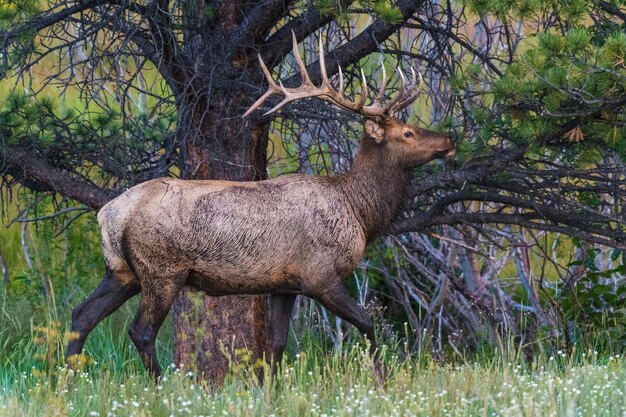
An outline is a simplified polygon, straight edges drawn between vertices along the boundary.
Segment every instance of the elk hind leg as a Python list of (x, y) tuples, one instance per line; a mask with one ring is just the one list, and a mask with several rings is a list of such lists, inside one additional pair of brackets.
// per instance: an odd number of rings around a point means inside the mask
[(170, 309), (176, 295), (182, 288), (187, 277), (187, 273), (183, 276), (169, 279), (163, 278), (158, 287), (144, 285), (138, 310), (129, 330), (129, 334), (137, 350), (144, 365), (148, 371), (153, 377), (158, 378), (161, 374), (161, 370), (156, 353), (155, 343), (158, 332)]
[(98, 287), (89, 296), (86, 300), (75, 308), (72, 312), (72, 319), (70, 340), (66, 354), (66, 361), (70, 367), (82, 351), (86, 338), (96, 325), (116, 310), (125, 302), (139, 292), (141, 288), (135, 276), (130, 272), (117, 271), (117, 272), (107, 269), (106, 275)]

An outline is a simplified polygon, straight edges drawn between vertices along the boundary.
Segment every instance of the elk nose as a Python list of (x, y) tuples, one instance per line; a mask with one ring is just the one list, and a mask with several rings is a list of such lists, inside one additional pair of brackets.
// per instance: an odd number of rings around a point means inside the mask
[(443, 158), (449, 158), (455, 155), (455, 149), (456, 145), (451, 136), (448, 136), (446, 142), (446, 149), (442, 152), (441, 153)]

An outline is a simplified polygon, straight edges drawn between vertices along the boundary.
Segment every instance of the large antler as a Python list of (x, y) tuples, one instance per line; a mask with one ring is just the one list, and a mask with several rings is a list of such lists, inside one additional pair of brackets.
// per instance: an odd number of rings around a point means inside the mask
[(259, 62), (269, 84), (269, 89), (247, 111), (243, 117), (247, 116), (256, 109), (270, 96), (276, 94), (284, 95), (284, 100), (263, 115), (268, 115), (281, 109), (288, 103), (304, 98), (317, 97), (367, 117), (373, 117), (386, 119), (392, 117), (395, 113), (414, 102), (420, 93), (423, 81), (420, 73), (418, 85), (416, 71), (411, 66), (412, 78), (410, 88), (406, 88), (406, 80), (402, 71), (398, 68), (401, 83), (400, 92), (386, 107), (382, 106), (384, 91), (388, 83), (384, 66), (382, 68), (382, 80), (380, 89), (371, 105), (366, 106), (365, 102), (368, 96), (367, 82), (361, 69), (361, 94), (358, 102), (349, 100), (344, 94), (343, 75), (339, 66), (339, 91), (335, 90), (331, 85), (327, 75), (321, 36), (319, 42), (319, 60), (322, 83), (320, 87), (315, 86), (309, 76), (298, 50), (296, 36), (292, 31), (294, 55), (303, 81), (301, 86), (296, 88), (285, 88), (280, 81), (277, 85), (272, 78), (270, 73), (259, 53)]

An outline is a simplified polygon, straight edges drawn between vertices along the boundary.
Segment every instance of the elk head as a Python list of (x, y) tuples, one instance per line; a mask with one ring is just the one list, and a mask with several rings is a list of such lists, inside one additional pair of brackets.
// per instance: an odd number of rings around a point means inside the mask
[(454, 145), (450, 137), (412, 125), (403, 123), (395, 117), (396, 113), (414, 102), (422, 90), (423, 78), (411, 66), (412, 80), (408, 86), (402, 70), (398, 68), (401, 86), (400, 92), (383, 107), (384, 92), (388, 82), (384, 66), (382, 68), (382, 77), (381, 86), (371, 105), (365, 105), (368, 95), (367, 81), (361, 69), (361, 92), (359, 101), (352, 101), (344, 95), (343, 77), (341, 67), (339, 67), (339, 89), (335, 90), (331, 85), (327, 75), (321, 37), (319, 43), (319, 61), (322, 83), (319, 87), (314, 85), (298, 52), (296, 36), (292, 33), (294, 54), (302, 77), (302, 86), (295, 88), (285, 88), (280, 81), (277, 85), (259, 54), (259, 59), (261, 67), (269, 84), (267, 92), (256, 101), (247, 111), (243, 117), (247, 116), (256, 109), (271, 95), (279, 94), (284, 96), (283, 100), (263, 115), (268, 115), (278, 111), (291, 102), (305, 98), (317, 97), (345, 109), (361, 114), (365, 118), (364, 129), (363, 148), (378, 149), (380, 156), (404, 168), (413, 168), (437, 158), (445, 157), (453, 153)]

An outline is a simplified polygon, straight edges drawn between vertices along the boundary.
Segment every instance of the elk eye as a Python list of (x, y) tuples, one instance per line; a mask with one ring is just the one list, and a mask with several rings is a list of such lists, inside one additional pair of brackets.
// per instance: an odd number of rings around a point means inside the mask
[(407, 131), (405, 132), (404, 133), (404, 137), (407, 138), (412, 137), (413, 135), (412, 131)]

